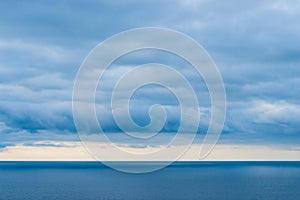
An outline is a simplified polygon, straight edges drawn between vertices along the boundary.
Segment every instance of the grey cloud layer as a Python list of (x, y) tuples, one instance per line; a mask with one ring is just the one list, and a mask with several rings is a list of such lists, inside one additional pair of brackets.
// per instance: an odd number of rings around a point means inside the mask
[[(259, 135), (263, 138), (273, 134), (284, 134), (292, 140), (299, 137), (299, 122), (300, 112), (299, 107), (300, 61), (300, 36), (299, 15), (300, 1), (202, 1), (186, 0), (184, 1), (130, 1), (126, 3), (106, 1), (73, 1), (69, 3), (61, 1), (52, 1), (0, 2), (0, 11), (0, 121), (11, 130), (25, 131), (38, 134), (42, 131), (65, 133), (75, 132), (71, 107), (71, 98), (73, 82), (78, 68), (86, 55), (97, 43), (116, 33), (130, 28), (148, 26), (159, 26), (176, 29), (190, 35), (206, 48), (218, 66), (224, 79), (228, 101), (228, 115), (224, 132), (232, 135), (241, 133)], [(103, 121), (107, 126), (107, 130), (118, 131), (113, 121), (108, 105), (111, 83), (124, 71), (124, 67), (150, 60), (146, 55), (137, 61), (136, 57), (126, 60), (105, 79), (107, 88), (97, 94), (103, 97), (99, 103), (99, 110), (104, 116)], [(153, 96), (142, 104), (137, 100), (138, 104), (133, 109), (134, 118), (143, 125), (148, 121), (147, 110), (148, 105), (157, 100), (164, 103), (174, 102), (173, 98), (159, 88), (148, 89), (140, 94), (139, 98), (144, 99), (147, 95), (156, 93), (165, 97)], [(174, 131), (178, 126), (178, 109), (169, 109), (173, 113), (166, 131)], [(207, 94), (199, 79), (190, 76), (190, 80), (205, 96), (198, 96), (207, 102)], [(202, 119), (206, 125), (209, 118), (209, 102), (202, 106), (205, 111)], [(164, 57), (160, 57), (155, 54), (147, 55), (168, 64), (174, 64)], [(1, 128), (1, 134), (7, 134), (7, 129)], [(194, 74), (190, 71), (186, 70), (185, 74)], [(178, 61), (178, 68), (183, 64)]]

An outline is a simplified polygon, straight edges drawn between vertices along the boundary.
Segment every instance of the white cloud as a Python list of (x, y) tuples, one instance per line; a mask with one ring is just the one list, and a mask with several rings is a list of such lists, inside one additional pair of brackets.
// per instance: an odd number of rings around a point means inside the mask
[(254, 101), (253, 106), (250, 108), (246, 109), (246, 113), (247, 112), (253, 117), (253, 121), (259, 123), (275, 123), (273, 124), (280, 123), (300, 123), (300, 105), (286, 102), (287, 101), (277, 101), (273, 102), (261, 101)]
[(298, 0), (286, 0), (284, 1), (280, 0), (276, 0), (278, 1), (273, 1), (270, 6), (270, 9), (281, 12), (285, 14), (292, 15), (299, 14), (300, 5), (300, 1)]
[(58, 46), (53, 45), (41, 44), (26, 42), (22, 40), (17, 39), (8, 41), (9, 40), (0, 39), (0, 49), (1, 51), (5, 50), (6, 51), (8, 50), (16, 52), (28, 53), (32, 55), (33, 56), (35, 56), (46, 59), (50, 61), (61, 62), (65, 62), (67, 57), (70, 52), (63, 48)]

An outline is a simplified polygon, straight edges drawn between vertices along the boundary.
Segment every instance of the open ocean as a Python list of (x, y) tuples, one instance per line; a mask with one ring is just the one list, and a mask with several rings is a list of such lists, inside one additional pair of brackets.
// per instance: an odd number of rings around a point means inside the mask
[(281, 200), (300, 200), (300, 162), (176, 162), (164, 169), (159, 171), (143, 174), (131, 174), (119, 172), (104, 166), (100, 163), (96, 162), (0, 162), (0, 200), (21, 199), (35, 200), (40, 199), (69, 199), (73, 200), (80, 199), (86, 200), (91, 199), (152, 199), (156, 200), (165, 199), (191, 199), (204, 200), (208, 199), (213, 200), (219, 199), (238, 200), (246, 199)]

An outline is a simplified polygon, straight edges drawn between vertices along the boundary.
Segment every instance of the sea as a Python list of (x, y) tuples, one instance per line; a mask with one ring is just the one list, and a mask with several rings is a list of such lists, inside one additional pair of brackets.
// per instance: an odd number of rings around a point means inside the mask
[(121, 200), (125, 199), (134, 200), (154, 200), (167, 199), (174, 200), (178, 199), (215, 200), (223, 199), (234, 200), (300, 200), (300, 162), (292, 162), (274, 161), (262, 162), (258, 161), (254, 162), (240, 162), (236, 161), (230, 162), (210, 162), (206, 161), (196, 162), (175, 162), (171, 165), (161, 170), (149, 173), (139, 174), (131, 174), (117, 171), (108, 167), (98, 162), (22, 162), (6, 161), (0, 163), (0, 200), (37, 200), (41, 199), (46, 200), (56, 199), (85, 200)]

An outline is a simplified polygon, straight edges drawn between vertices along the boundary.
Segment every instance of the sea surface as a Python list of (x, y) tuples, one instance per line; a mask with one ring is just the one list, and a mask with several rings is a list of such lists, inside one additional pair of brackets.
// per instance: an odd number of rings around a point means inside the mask
[(92, 199), (136, 199), (140, 200), (145, 199), (157, 200), (164, 199), (191, 199), (204, 200), (208, 199), (213, 200), (221, 199), (236, 200), (248, 199), (277, 200), (300, 200), (300, 162), (176, 162), (170, 166), (162, 170), (144, 174), (130, 174), (116, 171), (107, 167), (97, 162), (0, 162), (0, 200), (18, 199), (22, 200), (55, 199), (67, 199), (74, 200), (81, 199), (85, 200)]

